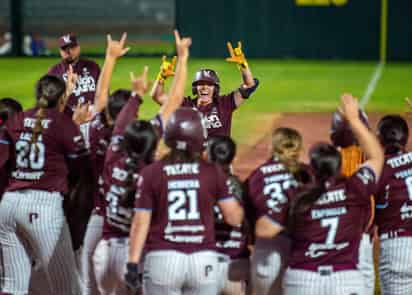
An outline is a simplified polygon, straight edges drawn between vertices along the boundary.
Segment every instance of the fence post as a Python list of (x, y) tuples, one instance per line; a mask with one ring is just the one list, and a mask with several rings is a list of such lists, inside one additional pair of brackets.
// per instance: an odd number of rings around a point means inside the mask
[(23, 49), (22, 51), (23, 43), (23, 25), (22, 20), (23, 22), (22, 13), (22, 0), (9, 0), (10, 2), (11, 29), (12, 39), (12, 54), (15, 56), (23, 56)]

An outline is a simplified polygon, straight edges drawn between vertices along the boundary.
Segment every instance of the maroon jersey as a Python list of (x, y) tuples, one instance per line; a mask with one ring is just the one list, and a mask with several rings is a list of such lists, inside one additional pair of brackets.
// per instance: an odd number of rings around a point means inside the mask
[[(358, 253), (360, 240), (364, 229), (364, 223), (359, 221), (365, 213), (365, 207), (369, 205), (370, 199), (370, 195), (373, 194), (376, 188), (376, 177), (373, 171), (367, 166), (362, 166), (351, 178), (331, 179), (326, 185), (327, 191), (321, 195), (319, 199), (311, 206), (310, 210), (298, 215), (295, 220), (293, 229), (291, 229), (292, 247), (289, 265), (292, 268), (312, 270), (317, 271), (319, 266), (332, 266), (335, 270), (355, 269), (358, 262)], [(286, 218), (282, 223), (286, 224)]]
[(227, 178), (223, 172), (218, 166), (202, 161), (195, 163), (177, 163), (171, 164), (166, 160), (161, 160), (146, 167), (142, 170), (138, 181), (138, 187), (136, 195), (135, 210), (149, 210), (153, 213), (146, 245), (147, 251), (158, 250), (174, 250), (189, 253), (215, 248), (214, 216), (213, 207), (216, 201), (223, 201), (228, 198), (233, 198), (228, 189)]
[[(67, 104), (68, 108), (66, 109), (71, 117), (73, 111), (79, 102), (84, 103), (88, 102), (93, 103), (98, 79), (100, 74), (100, 67), (94, 62), (90, 60), (84, 59), (79, 59), (78, 63), (72, 64), (74, 73), (78, 74), (78, 79), (74, 90), (72, 94), (69, 98)], [(67, 82), (67, 72), (69, 68), (69, 63), (62, 61), (49, 69), (48, 74), (57, 76), (62, 78)]]
[(376, 222), (380, 235), (386, 234), (388, 238), (405, 235), (412, 235), (412, 152), (402, 152), (386, 156), (381, 178), (380, 178), (376, 195)]
[[(216, 204), (214, 207), (215, 215), (215, 227), (216, 247), (218, 252), (227, 255), (233, 259), (249, 257), (248, 243), (249, 231), (248, 233), (247, 223), (245, 222), (241, 225), (237, 226), (233, 226), (226, 224), (219, 208)], [(239, 200), (243, 200), (243, 194), (242, 185), (239, 179), (233, 175), (228, 176), (228, 184), (230, 193), (236, 196)]]
[(197, 99), (193, 99), (190, 97), (185, 97), (182, 106), (195, 108), (200, 111), (205, 119), (205, 124), (208, 132), (208, 136), (221, 135), (225, 135), (230, 136), (232, 119), (232, 114), (236, 107), (234, 96), (234, 92), (229, 93), (231, 94), (224, 95), (213, 99), (212, 103), (205, 106), (197, 107)]
[[(102, 174), (103, 170), (106, 151), (109, 145), (112, 135), (113, 127), (108, 125), (106, 121), (104, 113), (98, 113), (95, 117), (89, 126), (89, 139), (92, 165), (95, 187), (99, 187), (99, 181), (102, 182)], [(101, 195), (97, 189), (93, 193), (94, 206), (97, 214), (103, 214), (102, 207), (103, 207)]]
[(79, 169), (87, 169), (89, 162), (88, 151), (85, 147), (84, 141), (79, 129), (71, 119), (56, 109), (46, 109), (44, 118), (42, 121), (43, 130), (36, 143), (31, 145), (30, 141), (32, 137), (32, 130), (35, 126), (37, 109), (32, 109), (23, 113), (19, 113), (7, 122), (5, 133), (1, 139), (0, 142), (9, 144), (9, 153), (1, 153), (0, 163), (4, 163), (7, 159), (11, 160), (11, 175), (7, 191), (12, 191), (26, 189), (34, 189), (66, 193), (68, 189), (67, 178), (69, 173), (68, 164), (75, 164), (72, 168)]
[(287, 216), (287, 207), (288, 199), (285, 191), (296, 187), (297, 183), (293, 176), (286, 168), (284, 164), (280, 162), (276, 157), (267, 161), (256, 169), (252, 173), (247, 180), (248, 200), (254, 208), (247, 208), (253, 210), (253, 214), (256, 220), (263, 216), (268, 217), (271, 221), (280, 226), (284, 226), (283, 221)]

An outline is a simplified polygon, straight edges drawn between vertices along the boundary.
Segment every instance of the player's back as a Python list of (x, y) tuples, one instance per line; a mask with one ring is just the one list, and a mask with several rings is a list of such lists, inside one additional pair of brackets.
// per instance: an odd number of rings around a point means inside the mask
[(136, 209), (152, 209), (152, 219), (146, 247), (147, 251), (173, 249), (181, 252), (188, 253), (205, 250), (214, 250), (215, 244), (213, 205), (217, 200), (230, 196), (226, 186), (226, 177), (219, 167), (201, 160), (197, 162), (190, 162), (172, 163), (167, 160), (161, 160), (141, 170), (141, 177), (139, 181), (144, 183), (136, 195)]
[(326, 190), (309, 209), (302, 214), (297, 213), (294, 219), (293, 227), (291, 228), (292, 246), (292, 251), (289, 266), (293, 268), (317, 271), (319, 266), (330, 266), (335, 271), (349, 269), (355, 269), (358, 261), (358, 252), (360, 240), (365, 225), (361, 218), (366, 208), (363, 208), (369, 204), (369, 198), (375, 187), (375, 176), (371, 169), (367, 167), (362, 167), (351, 178), (334, 178), (329, 180), (326, 184)]
[(36, 143), (31, 143), (34, 128), (37, 120), (36, 115), (37, 109), (31, 109), (25, 112), (17, 114), (7, 125), (7, 135), (11, 145), (11, 152), (10, 156), (14, 158), (10, 182), (7, 190), (11, 191), (25, 189), (39, 189), (53, 192), (54, 191), (66, 193), (68, 188), (67, 177), (69, 173), (67, 163), (67, 159), (74, 159), (87, 154), (83, 138), (80, 133), (79, 129), (69, 117), (60, 112), (56, 109), (46, 109), (44, 118), (41, 121), (42, 131), (38, 136)]
[(381, 177), (379, 181), (376, 197), (376, 221), (380, 235), (385, 233), (394, 237), (403, 235), (407, 233), (410, 235), (412, 234), (412, 152), (401, 152), (385, 156), (385, 161)]

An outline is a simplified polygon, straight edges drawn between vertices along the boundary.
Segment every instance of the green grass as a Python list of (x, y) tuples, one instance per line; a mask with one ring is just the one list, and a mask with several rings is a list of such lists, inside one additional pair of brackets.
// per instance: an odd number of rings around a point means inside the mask
[[(377, 65), (373, 62), (309, 61), (281, 60), (273, 60), (259, 59), (249, 61), (254, 75), (260, 79), (261, 84), (255, 95), (236, 112), (233, 123), (234, 137), (241, 140), (246, 139), (246, 134), (254, 128), (253, 123), (256, 117), (262, 113), (267, 114), (277, 112), (328, 112), (336, 109), (341, 92), (351, 92), (361, 98)], [(1, 58), (0, 63), (0, 97), (9, 96), (18, 98), (26, 108), (34, 105), (33, 92), (35, 81), (53, 64), (59, 60), (51, 58)], [(377, 87), (367, 106), (367, 111), (392, 112), (401, 112), (405, 110), (403, 99), (406, 95), (412, 96), (412, 84), (410, 80), (412, 76), (412, 63), (389, 63), (385, 68)], [(228, 92), (238, 87), (241, 80), (239, 73), (235, 66), (227, 63), (222, 59), (190, 59), (189, 80), (193, 77), (196, 70), (202, 67), (206, 67), (218, 70), (222, 83), (222, 92)], [(115, 71), (112, 83), (112, 89), (129, 87), (128, 75), (129, 71), (140, 71), (143, 65), (147, 64), (150, 68), (150, 76), (154, 79), (160, 64), (160, 58), (124, 58), (119, 61)], [(142, 118), (152, 117), (158, 109), (148, 96), (142, 109)], [(191, 91), (190, 81), (185, 89), (188, 96)], [(103, 60), (98, 58), (98, 63), (102, 64)]]

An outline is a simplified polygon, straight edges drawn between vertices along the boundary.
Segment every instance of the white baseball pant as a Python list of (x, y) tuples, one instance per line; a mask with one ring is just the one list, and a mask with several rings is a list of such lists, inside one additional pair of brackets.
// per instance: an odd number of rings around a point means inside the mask
[[(18, 295), (27, 293), (29, 289), (30, 278), (32, 273), (32, 262), (36, 261), (37, 265), (45, 271), (45, 279), (42, 283), (52, 290), (59, 290), (60, 287), (56, 285), (52, 278), (50, 262), (56, 250), (63, 251), (60, 258), (69, 260), (70, 265), (75, 266), (73, 251), (62, 205), (63, 199), (60, 193), (35, 190), (21, 190), (23, 191), (9, 192), (5, 193), (0, 204), (0, 228), (1, 262), (2, 267), (0, 283), (1, 292)], [(64, 279), (77, 278), (76, 268), (66, 270), (71, 274)], [(75, 290), (80, 287), (77, 280), (73, 279), (69, 284)], [(59, 260), (55, 263), (63, 262)], [(59, 291), (58, 294), (63, 294)]]
[(98, 243), (93, 257), (94, 269), (96, 276), (96, 280), (99, 292), (103, 295), (122, 295), (131, 294), (126, 285), (124, 278), (126, 271), (126, 267), (128, 256), (129, 242), (129, 238), (112, 238), (107, 240), (103, 239)]
[(203, 251), (187, 254), (172, 250), (165, 250), (163, 251), (152, 251), (147, 253), (144, 263), (143, 286), (143, 293), (146, 295), (206, 295), (217, 294), (219, 289), (218, 270), (218, 256), (216, 252), (210, 251)]
[(251, 267), (252, 287), (256, 294), (263, 295), (282, 294), (282, 278), (287, 265), (290, 252), (291, 241), (289, 237), (283, 234), (282, 234), (272, 239), (256, 239), (255, 246), (251, 259)]
[(322, 272), (318, 272), (288, 268), (285, 273), (283, 280), (284, 295), (362, 295), (366, 294), (363, 276), (358, 270), (350, 270), (333, 272), (333, 271), (328, 272), (325, 268)]
[(81, 256), (81, 273), (83, 284), (83, 295), (99, 295), (93, 263), (93, 256), (95, 252), (97, 246), (102, 237), (104, 218), (103, 216), (96, 214), (92, 214), (87, 225), (87, 229), (85, 234)]
[(366, 294), (369, 295), (375, 295), (375, 274), (373, 256), (373, 241), (369, 234), (364, 233), (361, 240), (360, 244), (359, 253), (359, 258), (358, 269), (362, 274), (364, 278), (365, 282)]
[(379, 267), (381, 291), (382, 295), (401, 295), (412, 294), (412, 237), (396, 237), (398, 238), (381, 239), (380, 244), (380, 252)]

